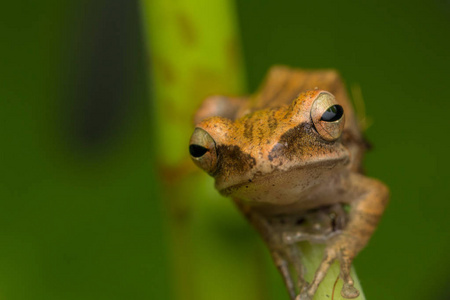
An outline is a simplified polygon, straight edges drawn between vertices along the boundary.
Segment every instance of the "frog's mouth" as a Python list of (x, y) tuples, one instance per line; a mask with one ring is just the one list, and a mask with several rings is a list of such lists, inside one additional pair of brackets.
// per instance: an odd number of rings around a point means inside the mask
[(299, 166), (289, 170), (275, 170), (267, 174), (257, 173), (253, 174), (252, 178), (243, 178), (237, 183), (226, 186), (220, 187), (216, 180), (216, 187), (222, 195), (237, 198), (249, 202), (288, 204), (298, 201), (299, 197), (306, 191), (320, 184), (327, 184), (335, 177), (341, 174), (340, 170), (346, 165), (347, 157), (332, 161), (328, 164), (319, 161), (311, 164)]

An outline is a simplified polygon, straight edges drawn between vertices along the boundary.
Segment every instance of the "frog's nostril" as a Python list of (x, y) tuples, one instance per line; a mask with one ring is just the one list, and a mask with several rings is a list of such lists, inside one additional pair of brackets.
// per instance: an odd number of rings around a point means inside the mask
[(192, 157), (198, 158), (204, 155), (208, 150), (208, 149), (202, 146), (195, 144), (191, 144), (189, 147), (189, 151)]

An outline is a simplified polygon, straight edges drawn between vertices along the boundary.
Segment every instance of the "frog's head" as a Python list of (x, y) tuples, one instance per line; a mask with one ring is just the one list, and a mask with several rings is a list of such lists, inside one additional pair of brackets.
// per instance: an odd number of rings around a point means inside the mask
[(212, 117), (202, 120), (196, 127), (190, 141), (189, 152), (194, 163), (215, 178), (215, 186), (222, 194), (254, 202), (290, 203), (303, 191), (320, 183), (322, 178), (327, 174), (333, 173), (349, 162), (349, 152), (341, 143), (341, 135), (344, 128), (345, 114), (333, 95), (326, 91), (314, 90), (300, 94), (291, 105), (256, 111), (234, 120), (222, 117)]

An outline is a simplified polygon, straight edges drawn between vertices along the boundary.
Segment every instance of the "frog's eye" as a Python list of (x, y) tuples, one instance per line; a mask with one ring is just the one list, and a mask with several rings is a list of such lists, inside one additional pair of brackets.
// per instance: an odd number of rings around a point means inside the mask
[(190, 141), (189, 150), (191, 157), (195, 164), (207, 172), (211, 174), (216, 170), (217, 164), (217, 155), (215, 142), (213, 138), (204, 130), (200, 128), (196, 128), (193, 133)]
[(189, 147), (189, 151), (191, 156), (195, 158), (199, 158), (201, 157), (208, 152), (208, 149), (202, 146), (195, 144), (191, 144)]
[(336, 103), (334, 96), (326, 92), (321, 92), (314, 102), (312, 106), (311, 113), (311, 118), (317, 131), (323, 139), (329, 141), (333, 141), (339, 138), (341, 134), (344, 127), (345, 118), (344, 117), (344, 111), (342, 106)]
[(337, 105), (330, 106), (323, 114), (321, 118), (321, 121), (332, 122), (338, 121), (342, 118), (343, 114), (343, 110), (342, 106), (335, 104)]

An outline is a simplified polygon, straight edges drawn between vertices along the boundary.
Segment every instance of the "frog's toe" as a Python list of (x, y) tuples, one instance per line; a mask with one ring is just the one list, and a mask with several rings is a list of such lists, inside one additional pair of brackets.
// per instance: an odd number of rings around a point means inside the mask
[(309, 295), (308, 294), (303, 292), (304, 293), (299, 294), (296, 298), (295, 300), (312, 300), (313, 298)]
[(351, 285), (344, 283), (341, 293), (342, 297), (346, 298), (347, 299), (352, 299), (358, 297), (360, 293), (359, 292), (353, 285)]
[(312, 300), (314, 297), (314, 295), (311, 295), (311, 291), (309, 289), (309, 284), (306, 284), (304, 288), (302, 289), (301, 293), (297, 296), (295, 300)]

